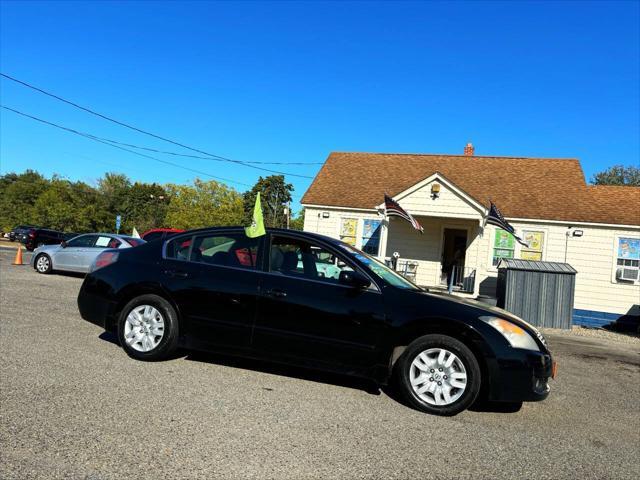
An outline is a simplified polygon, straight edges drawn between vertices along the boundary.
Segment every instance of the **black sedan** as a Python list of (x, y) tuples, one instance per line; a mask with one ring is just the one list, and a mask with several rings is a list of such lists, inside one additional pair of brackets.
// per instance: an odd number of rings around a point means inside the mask
[(323, 369), (369, 378), (384, 386), (392, 380), (410, 404), (425, 412), (451, 416), (469, 407), (479, 395), (491, 401), (514, 402), (542, 400), (549, 394), (548, 382), (555, 365), (542, 335), (532, 326), (505, 311), (474, 302), (424, 292), (374, 258), (338, 240), (314, 234), (284, 230), (268, 230), (265, 236), (249, 239), (240, 227), (203, 229), (181, 233), (164, 242), (151, 242), (133, 249), (102, 252), (85, 279), (77, 300), (82, 318), (116, 333), (124, 350), (134, 359), (157, 360), (167, 357), (178, 347), (215, 351)]

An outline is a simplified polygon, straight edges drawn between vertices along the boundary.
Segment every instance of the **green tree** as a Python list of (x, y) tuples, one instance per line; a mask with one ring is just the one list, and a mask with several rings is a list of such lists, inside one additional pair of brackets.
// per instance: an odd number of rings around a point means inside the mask
[(72, 231), (77, 233), (90, 232), (115, 232), (115, 220), (111, 213), (106, 209), (106, 203), (99, 191), (95, 188), (83, 182), (76, 182), (71, 185), (73, 198), (78, 214), (78, 221)]
[(243, 202), (242, 197), (237, 191), (218, 182), (195, 179), (192, 185), (181, 185), (169, 184), (165, 186), (169, 196), (169, 204), (167, 208), (165, 223), (167, 227), (187, 229), (209, 226), (239, 225), (243, 217)]
[(37, 223), (37, 216), (35, 206), (36, 201), (41, 194), (46, 191), (49, 185), (49, 181), (40, 174), (32, 170), (27, 170), (21, 174), (9, 173), (0, 177), (0, 227), (3, 231), (7, 231), (19, 224), (32, 224)]
[(591, 183), (597, 185), (608, 185), (631, 186), (640, 186), (640, 167), (634, 166), (615, 165), (607, 169), (594, 175), (591, 180)]
[(305, 211), (303, 207), (298, 213), (290, 222), (290, 228), (294, 230), (298, 230), (300, 231), (304, 230), (304, 227)]
[(129, 232), (135, 227), (141, 233), (152, 228), (156, 228), (164, 226), (169, 200), (168, 194), (164, 187), (155, 183), (151, 184), (136, 182), (129, 189), (126, 194), (124, 202), (122, 206), (123, 222), (122, 231)]
[(76, 231), (80, 219), (76, 207), (73, 189), (70, 181), (54, 176), (48, 188), (38, 198), (35, 203), (35, 208), (38, 225), (44, 226), (58, 230)]
[(125, 174), (111, 173), (106, 173), (104, 177), (98, 180), (98, 191), (101, 196), (101, 202), (103, 207), (113, 219), (115, 225), (115, 216), (119, 214), (124, 216), (127, 203), (127, 199), (131, 186), (131, 181)]
[(265, 227), (274, 227), (285, 228), (287, 223), (286, 219), (285, 208), (291, 200), (291, 194), (293, 190), (293, 185), (286, 183), (283, 175), (272, 175), (264, 178), (260, 177), (252, 189), (243, 194), (244, 211), (243, 224), (247, 225), (250, 224), (256, 197), (260, 191)]

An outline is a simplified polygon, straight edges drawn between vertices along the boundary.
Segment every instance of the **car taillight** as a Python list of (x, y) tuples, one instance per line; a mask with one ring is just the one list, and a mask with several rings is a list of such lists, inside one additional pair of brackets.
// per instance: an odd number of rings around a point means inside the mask
[(91, 271), (92, 272), (107, 266), (116, 262), (120, 253), (113, 251), (104, 251), (97, 256), (92, 266)]

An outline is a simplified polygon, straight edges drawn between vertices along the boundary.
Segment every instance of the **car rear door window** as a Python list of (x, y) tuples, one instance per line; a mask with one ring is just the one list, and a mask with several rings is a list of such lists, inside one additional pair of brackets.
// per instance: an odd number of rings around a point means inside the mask
[(190, 260), (194, 262), (204, 263), (212, 265), (251, 269), (256, 269), (257, 265), (259, 238), (249, 238), (243, 233), (222, 233), (199, 236), (195, 238), (191, 254)]
[(192, 237), (179, 237), (168, 242), (166, 246), (166, 257), (172, 259), (186, 261), (189, 257), (189, 252), (191, 245), (192, 241)]
[(304, 240), (275, 236), (272, 241), (270, 252), (270, 272), (295, 277), (332, 283), (338, 283), (341, 271), (352, 271), (353, 269), (337, 255), (323, 247)]
[(95, 247), (100, 248), (116, 248), (120, 245), (120, 241), (112, 237), (106, 236), (98, 236), (94, 245)]

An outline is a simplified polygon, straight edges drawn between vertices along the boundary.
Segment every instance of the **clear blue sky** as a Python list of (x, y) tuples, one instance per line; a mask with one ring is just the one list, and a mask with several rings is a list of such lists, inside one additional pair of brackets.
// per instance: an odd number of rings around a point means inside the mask
[[(615, 163), (638, 164), (640, 156), (639, 39), (640, 9), (638, 2), (472, 2), (432, 3), (104, 2), (1, 2), (0, 70), (113, 117), (207, 151), (245, 161), (322, 162), (331, 151), (461, 153), (466, 141), (474, 142), (477, 154), (580, 158), (587, 177)], [(136, 181), (187, 182), (196, 175), (86, 140), (1, 111), (0, 172), (30, 169), (92, 182), (106, 171), (122, 171)], [(3, 79), (0, 83), (3, 104), (76, 129), (126, 142), (175, 150), (175, 147), (108, 123)], [(212, 174), (252, 185), (261, 173), (235, 164), (164, 157)], [(293, 173), (314, 176), (320, 165), (279, 166)], [(291, 177), (298, 200), (311, 180)]]

